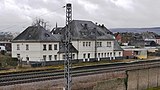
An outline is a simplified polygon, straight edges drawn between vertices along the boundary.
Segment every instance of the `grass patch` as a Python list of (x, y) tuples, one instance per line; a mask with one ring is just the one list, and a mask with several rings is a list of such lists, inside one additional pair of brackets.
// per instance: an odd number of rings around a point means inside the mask
[[(18, 63), (17, 59), (12, 59), (11, 56), (7, 55), (1, 55), (0, 53), (0, 68), (6, 68), (10, 70), (2, 70), (1, 69), (0, 74), (5, 73), (19, 72), (34, 71), (51, 69), (58, 70), (62, 70), (64, 69), (64, 65), (55, 65), (51, 66), (37, 67), (32, 67), (24, 65), (20, 68), (17, 68), (17, 61)], [(72, 64), (73, 69), (75, 67), (88, 66), (95, 65), (104, 64), (108, 64), (120, 62), (126, 62), (135, 61), (135, 59), (125, 59), (121, 60), (105, 60), (94, 62), (83, 62), (75, 64)]]
[[(8, 70), (2, 70), (1, 69), (0, 74), (7, 73), (22, 72), (32, 71), (45, 70), (50, 69), (59, 70), (63, 70), (64, 69), (64, 65), (57, 65), (51, 66), (37, 67), (33, 67), (35, 68), (28, 66), (24, 66), (24, 64), (21, 68), (17, 68), (15, 67), (11, 68)], [(72, 64), (73, 69), (74, 67), (89, 66), (94, 65), (107, 64), (119, 62), (123, 62), (126, 60), (122, 61), (124, 60), (113, 60), (109, 61), (111, 60), (107, 60), (105, 61), (104, 59), (103, 61), (91, 62), (83, 62), (76, 64)]]
[[(108, 80), (97, 82), (96, 86), (93, 87), (93, 90), (117, 90), (121, 87), (123, 87), (124, 83), (124, 78), (116, 78), (114, 79)], [(123, 89), (122, 88), (122, 90), (123, 90)]]
[[(35, 68), (28, 66), (24, 66), (24, 65), (20, 68), (12, 68), (8, 70), (2, 70), (1, 69), (0, 74), (5, 73), (21, 72), (33, 71), (33, 70), (35, 71), (38, 70), (36, 71), (41, 70), (53, 69), (56, 70), (63, 70), (64, 69), (64, 65), (57, 65), (51, 66), (37, 67), (33, 67)], [(95, 65), (102, 64), (107, 64), (117, 62), (117, 61), (112, 60), (114, 61), (107, 61), (109, 60), (105, 61), (93, 62), (84, 62), (76, 64), (72, 64), (73, 69), (74, 67), (87, 66)]]
[(158, 87), (157, 87), (146, 89), (149, 90), (160, 90), (160, 86)]
[(44, 70), (44, 71), (48, 69), (59, 70), (61, 70), (65, 67), (62, 65), (58, 65), (56, 66), (52, 66), (38, 67), (34, 68), (27, 66), (22, 66), (22, 68), (15, 68), (7, 70), (2, 70), (1, 69), (0, 74), (7, 73), (21, 72), (35, 71)]

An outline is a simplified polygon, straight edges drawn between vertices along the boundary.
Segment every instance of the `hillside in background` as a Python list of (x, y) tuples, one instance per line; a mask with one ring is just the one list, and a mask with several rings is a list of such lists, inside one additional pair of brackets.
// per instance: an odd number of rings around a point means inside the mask
[(151, 28), (113, 28), (109, 30), (113, 32), (113, 33), (118, 32), (131, 32), (138, 33), (150, 31), (148, 32), (154, 32), (158, 34), (160, 34), (160, 27), (155, 27)]

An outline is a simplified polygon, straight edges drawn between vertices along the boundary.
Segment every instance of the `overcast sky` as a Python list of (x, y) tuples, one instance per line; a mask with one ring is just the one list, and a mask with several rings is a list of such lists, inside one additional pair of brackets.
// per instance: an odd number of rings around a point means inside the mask
[(22, 31), (27, 27), (32, 24), (33, 21), (37, 18), (41, 18), (48, 22), (49, 28), (53, 28), (55, 25), (57, 21), (59, 27), (60, 26), (64, 26), (65, 24), (65, 9), (61, 7), (63, 7), (67, 2), (72, 3), (73, 7), (73, 19), (76, 20), (80, 20), (80, 19), (84, 20), (88, 20), (99, 23), (100, 24), (104, 24), (108, 28), (117, 28), (146, 27), (151, 27), (160, 26), (160, 0), (0, 0), (0, 31)]

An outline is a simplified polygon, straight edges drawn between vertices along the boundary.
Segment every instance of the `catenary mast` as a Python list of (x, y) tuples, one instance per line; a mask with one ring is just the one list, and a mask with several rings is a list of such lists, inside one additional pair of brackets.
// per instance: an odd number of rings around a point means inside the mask
[(71, 63), (72, 57), (70, 49), (71, 51), (70, 47), (71, 43), (71, 38), (70, 29), (68, 25), (72, 20), (72, 5), (69, 3), (67, 3), (66, 6), (66, 24), (65, 37), (64, 35), (65, 39), (64, 38), (65, 42), (65, 54), (64, 67), (64, 71), (65, 85), (65, 90), (71, 90)]

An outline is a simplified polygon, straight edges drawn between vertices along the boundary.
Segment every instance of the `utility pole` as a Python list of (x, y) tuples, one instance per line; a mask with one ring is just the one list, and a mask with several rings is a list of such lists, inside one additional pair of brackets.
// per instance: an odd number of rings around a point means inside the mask
[(93, 30), (95, 34), (95, 61), (99, 60), (98, 59), (97, 50), (97, 22), (95, 23), (96, 25), (95, 29), (94, 27)]
[(67, 3), (66, 6), (66, 24), (65, 37), (64, 35), (65, 39), (65, 54), (64, 67), (64, 71), (65, 85), (65, 90), (71, 90), (71, 65), (72, 55), (70, 50), (71, 38), (70, 30), (68, 25), (72, 20), (72, 5), (69, 3)]
[(97, 30), (98, 29), (94, 28), (95, 34), (95, 61), (97, 61)]

